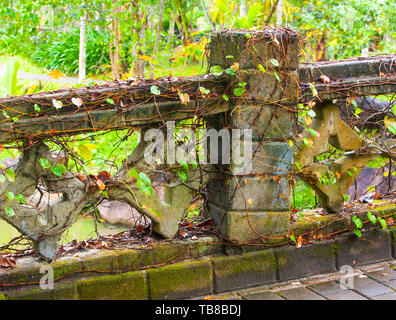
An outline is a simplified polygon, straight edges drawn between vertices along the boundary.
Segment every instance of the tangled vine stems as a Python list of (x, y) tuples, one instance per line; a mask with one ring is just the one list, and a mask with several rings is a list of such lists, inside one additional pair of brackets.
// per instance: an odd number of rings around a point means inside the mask
[[(55, 193), (61, 193), (62, 197), (47, 204), (43, 210), (29, 202), (21, 203), (15, 200), (4, 199), (0, 201), (1, 218), (13, 226), (33, 243), (33, 247), (41, 257), (47, 260), (52, 260), (56, 254), (57, 244), (63, 232), (73, 224), (84, 207), (98, 205), (106, 196), (108, 200), (116, 200), (125, 202), (152, 220), (153, 230), (167, 237), (171, 237), (177, 232), (178, 222), (184, 211), (189, 205), (193, 191), (175, 180), (173, 184), (163, 192), (162, 197), (156, 191), (147, 197), (136, 185), (136, 181), (130, 177), (128, 169), (133, 167), (138, 168), (140, 172), (145, 171), (147, 175), (152, 177), (156, 176), (156, 180), (165, 181), (165, 176), (170, 183), (169, 173), (159, 171), (153, 166), (142, 165), (145, 143), (140, 143), (116, 174), (102, 178), (103, 185), (98, 184), (97, 177), (74, 174), (67, 170), (59, 176), (50, 170), (66, 160), (61, 157), (54, 158), (45, 142), (40, 142), (25, 150), (15, 169), (15, 182), (7, 181), (1, 185), (1, 191), (21, 195), (26, 199), (31, 198), (37, 190), (45, 190), (48, 194)], [(4, 210), (7, 206), (11, 207), (14, 214), (7, 215)], [(43, 166), (43, 158), (49, 162), (50, 166)], [(176, 192), (185, 196), (175, 196)], [(101, 192), (104, 188), (106, 193)]]

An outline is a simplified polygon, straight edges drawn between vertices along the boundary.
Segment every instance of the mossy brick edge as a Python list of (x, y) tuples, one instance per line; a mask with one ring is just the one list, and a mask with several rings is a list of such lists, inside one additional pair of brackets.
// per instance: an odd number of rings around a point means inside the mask
[(84, 300), (144, 300), (148, 299), (148, 292), (146, 280), (145, 271), (134, 271), (115, 275), (109, 275), (78, 281), (77, 287), (79, 299)]
[(214, 277), (214, 289), (216, 293), (229, 291), (276, 282), (277, 280), (276, 274), (277, 270), (277, 265), (275, 256), (272, 250), (263, 250), (237, 255), (218, 257), (212, 258)]
[[(238, 254), (225, 255), (223, 251), (211, 251), (209, 247), (201, 252), (195, 250), (194, 254), (210, 253), (206, 256), (193, 258), (169, 264), (153, 266), (144, 270), (133, 270), (128, 271), (116, 270), (109, 274), (101, 272), (92, 273), (87, 277), (86, 268), (95, 266), (86, 262), (82, 263), (80, 259), (75, 259), (82, 272), (77, 272), (73, 279), (68, 277), (55, 282), (53, 290), (41, 290), (38, 286), (26, 285), (16, 286), (12, 289), (0, 288), (0, 300), (15, 299), (47, 300), (62, 299), (183, 299), (268, 284), (272, 284), (282, 281), (300, 278), (315, 274), (334, 272), (346, 264), (355, 265), (361, 265), (389, 260), (394, 256), (394, 231), (384, 230), (370, 230), (361, 232), (363, 237), (359, 238), (352, 232), (341, 236), (331, 241), (321, 241), (298, 248), (294, 246), (287, 245), (273, 249), (268, 248), (255, 251), (238, 251)], [(25, 270), (30, 278), (32, 270), (45, 263), (38, 264), (36, 260), (33, 264), (34, 268), (27, 266), (18, 270), (18, 279), (24, 278), (20, 270)], [(65, 259), (56, 265), (67, 269), (57, 273), (64, 274), (71, 269), (78, 268), (70, 265), (70, 259)], [(99, 264), (98, 268), (104, 267), (103, 263), (115, 263), (116, 254), (113, 261), (110, 254), (106, 259), (95, 258)], [(1, 275), (2, 281), (6, 280), (7, 272), (2, 270)], [(79, 256), (84, 259), (95, 255), (89, 254)]]
[(357, 266), (390, 260), (392, 259), (392, 238), (390, 230), (371, 230), (362, 232), (361, 237), (357, 237), (353, 232), (341, 235), (336, 241), (337, 251), (338, 269), (345, 265)]
[(213, 293), (213, 287), (211, 264), (208, 258), (200, 260), (188, 261), (166, 266), (159, 268), (147, 269), (147, 278), (150, 298), (154, 300), (163, 299), (176, 299), (191, 298), (195, 296), (200, 296)]

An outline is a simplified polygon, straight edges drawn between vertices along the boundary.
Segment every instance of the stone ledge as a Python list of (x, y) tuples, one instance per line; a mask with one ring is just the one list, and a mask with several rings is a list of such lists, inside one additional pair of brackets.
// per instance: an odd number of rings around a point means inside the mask
[(172, 263), (192, 258), (200, 257), (216, 253), (221, 251), (221, 245), (218, 240), (211, 237), (205, 237), (197, 240), (185, 240), (167, 241), (141, 246), (140, 250), (136, 249), (129, 249), (101, 250), (93, 249), (83, 252), (78, 252), (72, 255), (61, 257), (49, 264), (34, 257), (25, 257), (17, 259), (17, 267), (13, 269), (4, 269), (0, 270), (0, 288), (2, 283), (21, 283), (38, 282), (43, 275), (39, 269), (44, 265), (51, 265), (54, 270), (54, 279), (63, 278), (72, 279), (76, 278), (97, 276), (98, 272), (124, 272), (143, 269), (162, 264)]
[(3, 294), (4, 300), (74, 300), (78, 299), (77, 286), (76, 282), (67, 282), (63, 283), (54, 283), (54, 289), (41, 289), (37, 286), (28, 286), (16, 289), (12, 291)]
[(332, 242), (327, 242), (325, 243), (319, 243), (312, 245), (305, 245), (299, 248), (293, 247), (288, 247), (274, 250), (277, 259), (279, 278), (280, 281), (290, 280), (322, 273), (332, 272), (336, 271), (336, 254)]
[(323, 216), (317, 214), (314, 210), (308, 211), (302, 211), (303, 216), (299, 218), (297, 222), (294, 222), (291, 226), (291, 228), (296, 234), (305, 233), (312, 230), (317, 230), (317, 233), (327, 234), (328, 233), (334, 233), (346, 231), (355, 225), (352, 220), (352, 216), (355, 215), (362, 220), (364, 226), (364, 230), (372, 230), (379, 227), (377, 225), (373, 225), (367, 218), (367, 212), (369, 211), (378, 216), (385, 218), (396, 218), (396, 203), (392, 203), (382, 200), (375, 200), (372, 206), (367, 206), (361, 211), (348, 216), (339, 213), (323, 215)]
[(111, 300), (141, 300), (148, 299), (148, 291), (145, 273), (145, 271), (136, 271), (115, 275), (111, 275), (78, 281), (78, 287), (79, 299), (84, 300), (96, 300), (100, 299)]
[(150, 298), (154, 300), (161, 299), (178, 299), (187, 298), (209, 294), (213, 293), (212, 282), (212, 275), (211, 265), (209, 260), (199, 260), (195, 261), (191, 261), (183, 262), (158, 268), (148, 269), (147, 274), (148, 287)]
[[(353, 233), (345, 234), (331, 241), (318, 241), (310, 245), (303, 245), (300, 249), (290, 245), (280, 246), (273, 250), (268, 248), (268, 243), (246, 243), (242, 245), (223, 243), (209, 237), (193, 241), (168, 241), (147, 246), (141, 250), (92, 250), (63, 257), (52, 263), (54, 274), (58, 277), (53, 290), (40, 290), (38, 284), (44, 274), (40, 274), (40, 267), (49, 263), (38, 261), (32, 257), (19, 258), (15, 269), (0, 269), (0, 276), (0, 299), (155, 299), (175, 298), (180, 299), (226, 291), (238, 287), (250, 287), (303, 277), (314, 274), (334, 271), (346, 264), (359, 265), (388, 260), (395, 254), (395, 230), (370, 230), (372, 224), (366, 223), (361, 238), (357, 238)], [(321, 226), (330, 230), (329, 222), (336, 221), (334, 215), (303, 222), (295, 236), (310, 230), (316, 230)], [(378, 202), (381, 206), (368, 208), (375, 214), (390, 217), (395, 216), (395, 205)], [(350, 226), (351, 222), (349, 216), (345, 222), (332, 227), (333, 232)], [(355, 214), (363, 219), (367, 213), (362, 211)], [(1, 286), (1, 284), (16, 284), (11, 287)], [(112, 288), (121, 288), (120, 292), (113, 292)], [(282, 238), (280, 242), (284, 244), (287, 239)]]
[(341, 236), (336, 242), (338, 257), (338, 269), (344, 265), (358, 266), (392, 259), (392, 241), (390, 232), (387, 230), (375, 230), (373, 231), (362, 232), (362, 236), (358, 238), (352, 233)]
[(389, 231), (370, 231), (362, 233), (362, 237), (371, 240), (362, 242), (354, 234), (341, 237), (335, 241), (323, 241), (310, 245), (305, 245), (300, 248), (288, 245), (280, 247), (274, 250), (269, 249), (226, 256), (213, 255), (209, 257), (180, 262), (160, 267), (153, 267), (143, 271), (136, 271), (105, 275), (88, 278), (79, 273), (80, 279), (67, 279), (54, 283), (54, 290), (41, 290), (36, 286), (22, 286), (9, 290), (5, 290), (0, 293), (0, 299), (21, 299), (42, 300), (65, 299), (184, 299), (237, 289), (277, 283), (281, 281), (298, 278), (320, 273), (334, 272), (345, 264), (351, 263), (351, 259), (356, 260), (353, 266), (391, 259), (391, 244), (392, 240)]
[(239, 255), (223, 257), (216, 257), (212, 259), (214, 275), (214, 289), (216, 293), (230, 291), (243, 288), (276, 282), (276, 270), (277, 268), (275, 256), (272, 250), (265, 250)]

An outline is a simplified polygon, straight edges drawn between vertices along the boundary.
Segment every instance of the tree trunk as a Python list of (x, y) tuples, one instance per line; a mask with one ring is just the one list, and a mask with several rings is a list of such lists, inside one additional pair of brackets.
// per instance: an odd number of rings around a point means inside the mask
[(88, 12), (85, 10), (84, 14), (85, 15), (81, 17), (80, 28), (80, 38), (79, 59), (79, 82), (81, 83), (86, 77), (86, 28), (88, 17)]
[(112, 4), (113, 6), (113, 19), (111, 25), (111, 41), (109, 42), (110, 50), (110, 56), (113, 78), (116, 79), (120, 79), (119, 56), (120, 29), (119, 24), (119, 13), (118, 2), (117, 0), (113, 0)]
[(170, 18), (170, 23), (169, 27), (168, 36), (167, 45), (171, 44), (172, 40), (173, 42), (174, 37), (175, 29), (174, 30), (175, 22), (175, 17), (173, 14)]
[(212, 30), (216, 30), (216, 28), (214, 24), (211, 20), (204, 2), (206, 0), (201, 0), (201, 6), (205, 17), (207, 21), (211, 27)]
[(276, 25), (279, 26), (282, 24), (283, 5), (283, 0), (279, 0), (277, 5), (276, 8), (276, 16), (277, 20), (276, 21)]
[(177, 0), (177, 5), (181, 20), (181, 24), (183, 37), (182, 42), (183, 40), (183, 45), (186, 46), (190, 41), (190, 37), (188, 32), (187, 21), (185, 13), (182, 7), (182, 5), (181, 0)]
[(242, 1), (239, 8), (239, 13), (240, 17), (246, 17), (248, 12), (248, 9), (246, 5), (246, 0), (242, 0)]
[[(164, 0), (160, 0), (159, 7), (159, 13), (157, 26), (156, 35), (155, 39), (154, 52), (153, 56), (156, 58), (158, 54), (158, 49), (160, 37), (160, 32), (162, 28), (162, 23), (164, 7)], [(152, 71), (153, 67), (153, 63), (150, 62), (149, 73), (151, 79), (153, 77), (153, 73)]]
[(269, 23), (274, 13), (276, 8), (277, 8), (279, 0), (276, 0), (272, 6), (269, 14), (265, 22), (267, 24)]
[[(141, 78), (145, 78), (145, 71), (146, 61), (144, 60), (138, 60), (138, 77)], [(145, 45), (145, 33), (147, 25), (142, 25), (141, 29), (139, 31), (139, 37), (141, 42), (141, 46), (144, 47)]]

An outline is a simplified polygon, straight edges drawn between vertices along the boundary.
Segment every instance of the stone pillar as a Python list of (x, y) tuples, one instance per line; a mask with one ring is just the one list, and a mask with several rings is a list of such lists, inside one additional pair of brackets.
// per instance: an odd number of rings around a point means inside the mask
[[(219, 173), (208, 188), (210, 194), (209, 207), (212, 215), (222, 234), (230, 239), (242, 242), (287, 232), (290, 218), (290, 182), (292, 175), (294, 156), (292, 147), (288, 142), (294, 135), (296, 124), (296, 110), (298, 91), (298, 74), (299, 40), (297, 34), (287, 29), (269, 27), (260, 31), (242, 31), (238, 30), (220, 31), (213, 34), (210, 43), (209, 66), (219, 65), (224, 70), (232, 66), (237, 75), (231, 77), (232, 88), (227, 92), (231, 104), (226, 126), (231, 129), (251, 129), (251, 152), (248, 159), (252, 161), (251, 170), (243, 169), (232, 159), (228, 169), (229, 174)], [(248, 146), (249, 142), (241, 142), (241, 150)], [(239, 89), (234, 92), (234, 88), (244, 88), (245, 91)]]

